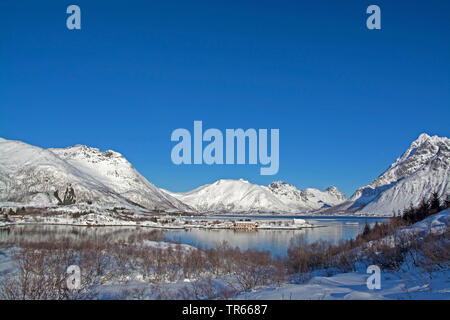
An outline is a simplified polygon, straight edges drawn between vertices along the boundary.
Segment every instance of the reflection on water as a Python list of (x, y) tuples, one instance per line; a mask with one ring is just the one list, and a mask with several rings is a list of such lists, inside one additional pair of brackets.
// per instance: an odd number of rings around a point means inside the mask
[[(336, 242), (353, 238), (363, 230), (366, 220), (372, 225), (377, 221), (387, 220), (382, 218), (359, 218), (351, 217), (347, 218), (335, 217), (301, 217), (316, 225), (324, 226), (319, 228), (298, 230), (262, 230), (251, 232), (245, 232), (225, 229), (217, 230), (194, 229), (182, 230), (169, 230), (165, 232), (167, 239), (200, 247), (212, 247), (225, 240), (233, 247), (237, 246), (243, 250), (250, 248), (255, 249), (262, 249), (271, 251), (272, 255), (285, 255), (291, 239), (302, 234), (307, 242), (322, 240)], [(31, 226), (16, 226), (9, 229), (0, 229), (0, 244), (7, 242), (16, 242), (22, 239), (30, 241), (58, 240), (63, 237), (69, 237), (75, 240), (90, 240), (94, 241), (100, 237), (113, 241), (126, 240), (131, 236), (141, 232), (148, 232), (153, 229), (141, 227), (91, 227), (69, 226), (29, 225)], [(264, 219), (272, 219), (276, 220), (287, 219), (292, 219), (292, 217), (264, 217)]]
[(22, 240), (34, 242), (45, 241), (57, 241), (63, 238), (69, 238), (75, 240), (86, 240), (95, 241), (100, 239), (103, 241), (112, 241), (127, 240), (130, 236), (135, 235), (140, 232), (148, 232), (155, 229), (132, 227), (102, 227), (55, 225), (19, 225), (8, 228), (0, 229), (0, 245), (3, 243), (14, 243)]
[[(366, 220), (372, 225), (377, 221), (382, 222), (386, 218), (358, 218), (352, 217), (348, 218), (332, 217), (321, 218), (313, 217), (302, 217), (312, 224), (323, 227), (311, 229), (293, 230), (261, 230), (252, 232), (238, 231), (225, 229), (219, 230), (206, 230), (200, 229), (178, 230), (171, 231), (167, 233), (168, 238), (172, 240), (179, 240), (183, 243), (203, 247), (211, 247), (223, 241), (227, 241), (233, 247), (237, 246), (243, 250), (251, 248), (254, 249), (262, 249), (271, 251), (272, 255), (279, 255), (284, 256), (291, 240), (294, 237), (302, 235), (306, 241), (310, 243), (320, 240), (330, 241), (336, 243), (342, 240), (348, 240), (357, 236), (364, 228)], [(266, 219), (281, 220), (280, 217), (266, 217)], [(288, 219), (293, 217), (285, 217)]]

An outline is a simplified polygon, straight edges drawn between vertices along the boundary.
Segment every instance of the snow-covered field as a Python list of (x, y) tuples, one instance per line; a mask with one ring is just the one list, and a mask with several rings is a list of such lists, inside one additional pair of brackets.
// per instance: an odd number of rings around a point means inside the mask
[(238, 295), (236, 299), (273, 300), (332, 300), (336, 299), (361, 300), (395, 299), (450, 299), (450, 269), (446, 269), (432, 274), (425, 274), (419, 270), (414, 270), (398, 272), (382, 272), (381, 277), (381, 289), (369, 290), (366, 283), (367, 279), (370, 275), (361, 270), (361, 272), (343, 273), (328, 277), (322, 276), (315, 276), (304, 284), (289, 284), (279, 287), (269, 287), (256, 290)]

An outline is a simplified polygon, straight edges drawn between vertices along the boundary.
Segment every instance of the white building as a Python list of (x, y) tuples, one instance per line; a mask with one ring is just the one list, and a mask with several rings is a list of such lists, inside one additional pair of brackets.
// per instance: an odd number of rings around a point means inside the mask
[(293, 221), (295, 225), (303, 225), (307, 223), (306, 220), (302, 219), (294, 218), (294, 221)]

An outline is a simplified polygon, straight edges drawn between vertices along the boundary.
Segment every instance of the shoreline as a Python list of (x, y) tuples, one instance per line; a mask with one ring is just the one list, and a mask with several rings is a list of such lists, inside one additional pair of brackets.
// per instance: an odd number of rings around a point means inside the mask
[[(274, 215), (256, 215), (238, 216), (229, 214), (225, 215), (193, 216), (179, 216), (168, 215), (148, 218), (144, 221), (122, 220), (110, 216), (106, 216), (99, 214), (92, 213), (78, 218), (73, 218), (69, 216), (59, 215), (49, 217), (35, 216), (32, 218), (27, 215), (10, 216), (16, 221), (0, 222), (0, 229), (9, 228), (15, 226), (19, 226), (34, 225), (88, 227), (141, 227), (165, 230), (187, 230), (192, 229), (215, 230), (230, 230), (243, 231), (274, 230), (283, 231), (321, 228), (327, 226), (321, 224), (319, 220), (335, 219), (363, 220), (366, 219), (389, 219), (388, 217), (334, 216), (310, 216)], [(343, 224), (360, 225), (364, 222), (352, 222), (350, 221)], [(314, 225), (310, 220), (318, 220)], [(299, 223), (297, 220), (304, 220)]]
[(157, 226), (137, 224), (81, 224), (57, 223), (41, 222), (43, 223), (34, 222), (32, 223), (11, 223), (4, 225), (0, 225), (0, 230), (5, 229), (16, 226), (64, 226), (71, 227), (69, 226), (78, 227), (137, 227), (157, 229), (168, 230), (186, 230), (193, 229), (216, 230), (231, 230), (247, 232), (253, 231), (264, 230), (268, 230), (287, 231), (307, 229), (323, 228), (328, 226), (320, 225), (314, 225), (298, 227), (266, 227), (268, 226), (258, 227), (250, 230), (244, 229), (244, 230), (231, 227), (210, 227), (201, 225), (195, 226), (196, 225), (182, 226)]

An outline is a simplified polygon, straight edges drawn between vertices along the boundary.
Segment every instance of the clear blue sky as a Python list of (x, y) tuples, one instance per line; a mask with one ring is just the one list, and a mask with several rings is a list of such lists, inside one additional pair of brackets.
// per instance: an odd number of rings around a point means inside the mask
[[(76, 144), (84, 144), (105, 150), (112, 149), (124, 154), (141, 173), (157, 186), (177, 191), (184, 191), (220, 178), (244, 178), (258, 184), (267, 184), (275, 180), (284, 180), (301, 188), (335, 185), (348, 195), (377, 176), (404, 151), (421, 132), (450, 136), (450, 1), (444, 1), (154, 1), (97, 1), (1, 0), (0, 8), (0, 136), (44, 147), (63, 147)], [(280, 128), (280, 170), (276, 176), (259, 176), (259, 165), (229, 166), (175, 166), (170, 160), (171, 132), (177, 128), (192, 128), (194, 120), (202, 120), (205, 128)], [(80, 5), (82, 13), (82, 30), (70, 32), (66, 27), (66, 7), (71, 4)], [(380, 5), (382, 15), (382, 30), (369, 31), (366, 27), (366, 7), (371, 4)]]

